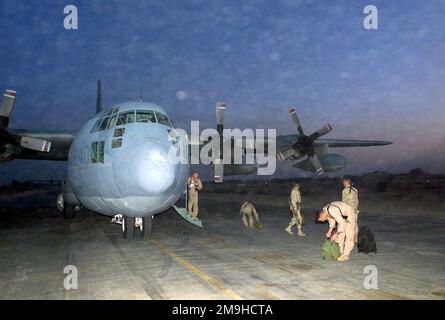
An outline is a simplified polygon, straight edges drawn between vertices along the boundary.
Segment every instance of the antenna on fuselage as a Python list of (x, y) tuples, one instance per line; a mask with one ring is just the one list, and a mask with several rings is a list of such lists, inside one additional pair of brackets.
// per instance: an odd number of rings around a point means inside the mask
[(97, 96), (96, 109), (96, 113), (100, 113), (103, 109), (102, 94), (102, 86), (101, 81), (99, 78), (97, 85)]
[(140, 101), (143, 101), (143, 90), (144, 89), (140, 88)]

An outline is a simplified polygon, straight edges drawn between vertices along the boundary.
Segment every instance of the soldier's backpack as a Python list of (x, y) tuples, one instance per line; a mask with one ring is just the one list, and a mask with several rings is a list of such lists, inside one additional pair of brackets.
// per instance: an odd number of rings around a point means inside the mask
[(336, 260), (341, 254), (339, 245), (335, 242), (327, 239), (323, 242), (322, 247), (322, 252), (321, 250), (322, 257), (326, 260)]
[(366, 226), (364, 226), (359, 228), (358, 239), (357, 245), (358, 253), (362, 252), (364, 253), (368, 253), (372, 252), (377, 253), (377, 249), (374, 235), (370, 228)]

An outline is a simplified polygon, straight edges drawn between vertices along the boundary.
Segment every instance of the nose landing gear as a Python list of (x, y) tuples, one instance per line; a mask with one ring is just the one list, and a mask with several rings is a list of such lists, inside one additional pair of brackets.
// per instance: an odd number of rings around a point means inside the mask
[(137, 234), (140, 238), (144, 238), (145, 235), (150, 236), (152, 235), (152, 222), (153, 216), (145, 217), (137, 217), (137, 218), (126, 216), (121, 215), (117, 215), (113, 217), (111, 222), (114, 223), (121, 224), (121, 227), (123, 238), (133, 238)]
[(132, 217), (124, 216), (122, 219), (122, 225), (121, 223), (122, 228), (122, 232), (123, 238), (132, 238), (134, 235), (134, 218)]

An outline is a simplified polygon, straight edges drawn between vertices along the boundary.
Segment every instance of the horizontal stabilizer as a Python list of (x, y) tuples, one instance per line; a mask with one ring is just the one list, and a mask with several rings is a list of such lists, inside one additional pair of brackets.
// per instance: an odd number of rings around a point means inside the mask
[(20, 146), (24, 147), (25, 148), (37, 151), (44, 152), (48, 153), (50, 151), (51, 147), (51, 142), (44, 140), (28, 137), (23, 136), (20, 141)]

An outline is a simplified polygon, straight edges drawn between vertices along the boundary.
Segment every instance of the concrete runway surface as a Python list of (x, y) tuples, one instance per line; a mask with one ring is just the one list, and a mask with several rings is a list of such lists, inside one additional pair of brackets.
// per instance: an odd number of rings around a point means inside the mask
[[(64, 221), (54, 206), (55, 191), (41, 191), (2, 198), (0, 233), (0, 299), (307, 299), (445, 299), (445, 220), (376, 214), (362, 211), (359, 224), (370, 226), (375, 233), (379, 251), (377, 255), (353, 254), (350, 261), (345, 263), (325, 261), (321, 258), (320, 249), (327, 226), (314, 224), (312, 217), (313, 209), (302, 206), (306, 214), (305, 239), (289, 235), (283, 231), (290, 219), (287, 210), (265, 205), (258, 207), (264, 229), (245, 230), (238, 214), (239, 203), (222, 201), (216, 204), (215, 197), (201, 196), (203, 229), (192, 226), (171, 210), (154, 218), (153, 238), (126, 240), (121, 238), (120, 226), (110, 223), (110, 218), (86, 212), (78, 213), (75, 220)], [(78, 290), (66, 290), (62, 284), (66, 276), (63, 272), (66, 265), (75, 265), (78, 271)], [(378, 289), (366, 289), (363, 283), (366, 276), (364, 268), (370, 265), (376, 266), (378, 273)]]

